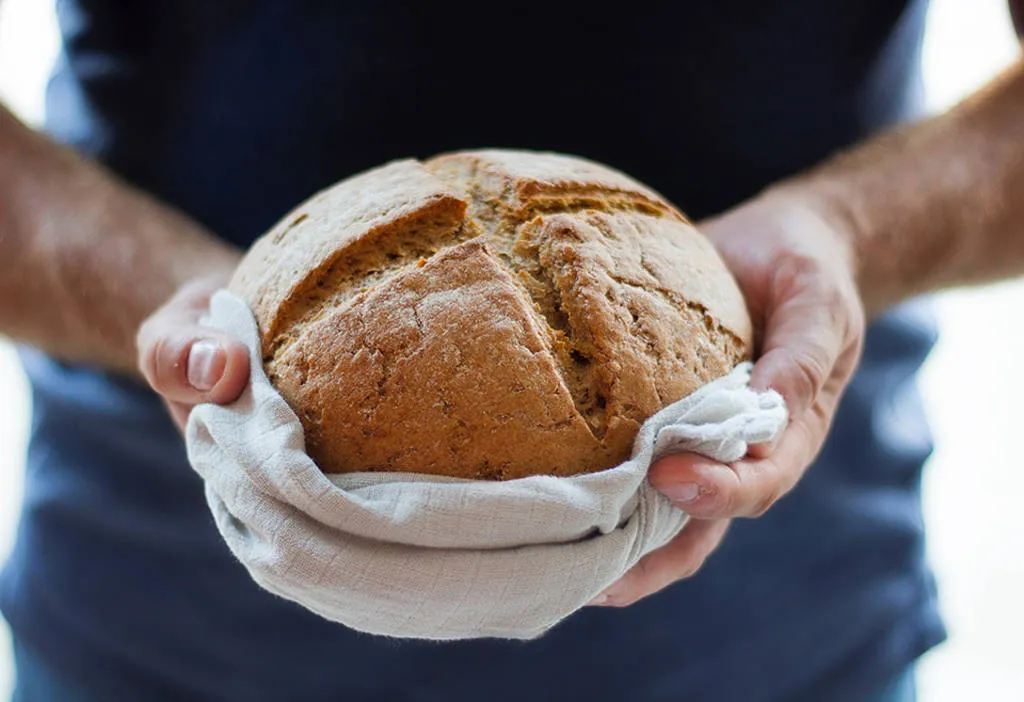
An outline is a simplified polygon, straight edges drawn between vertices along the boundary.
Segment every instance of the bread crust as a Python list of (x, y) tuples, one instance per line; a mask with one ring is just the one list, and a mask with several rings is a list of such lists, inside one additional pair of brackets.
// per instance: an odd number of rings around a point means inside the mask
[(510, 479), (539, 474), (568, 475), (603, 470), (627, 459), (640, 423), (661, 408), (727, 372), (751, 354), (751, 324), (741, 292), (711, 244), (665, 198), (623, 174), (587, 160), (551, 153), (491, 150), (446, 154), (424, 162), (400, 160), (340, 182), (300, 205), (253, 246), (228, 287), (251, 305), (259, 325), (267, 374), (303, 423), (308, 451), (324, 472), (385, 471), (428, 473), (478, 479)]

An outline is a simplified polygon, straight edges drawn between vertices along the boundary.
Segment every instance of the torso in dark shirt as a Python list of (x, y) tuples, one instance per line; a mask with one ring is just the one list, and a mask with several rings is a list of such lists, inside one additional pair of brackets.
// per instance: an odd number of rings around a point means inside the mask
[[(180, 442), (156, 398), (130, 381), (24, 353), (36, 404), (19, 541), (3, 576), (0, 602), (16, 633), (67, 675), (120, 700), (671, 700), (738, 702), (859, 699), (941, 638), (930, 574), (924, 564), (918, 478), (931, 446), (912, 378), (935, 338), (930, 320), (917, 309), (905, 308), (882, 319), (869, 333), (863, 366), (841, 407), (832, 438), (800, 486), (761, 520), (739, 521), (699, 575), (625, 610), (588, 609), (529, 645), (484, 641), (439, 645), (374, 639), (344, 630), (258, 589), (220, 541)], [(393, 158), (486, 146), (559, 150), (606, 162), (653, 186), (697, 219), (735, 204), (771, 183), (920, 110), (919, 55), (925, 3), (914, 0), (742, 0), (540, 4), (68, 0), (58, 3), (66, 49), (48, 90), (48, 131), (102, 161), (127, 179), (178, 206), (230, 241), (245, 246), (300, 200), (336, 180)]]

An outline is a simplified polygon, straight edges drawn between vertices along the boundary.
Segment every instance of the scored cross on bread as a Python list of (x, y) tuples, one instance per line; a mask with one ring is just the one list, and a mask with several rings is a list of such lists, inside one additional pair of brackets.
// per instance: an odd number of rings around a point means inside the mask
[(509, 479), (541, 474), (564, 476), (606, 469), (627, 459), (641, 422), (659, 410), (727, 372), (751, 354), (751, 325), (741, 292), (712, 245), (665, 199), (629, 177), (591, 161), (559, 154), (492, 150), (448, 154), (425, 161), (400, 160), (344, 180), (300, 205), (251, 248), (229, 288), (250, 303), (259, 325), (267, 375), (304, 424), (307, 451), (325, 472), (398, 471), (481, 479)]

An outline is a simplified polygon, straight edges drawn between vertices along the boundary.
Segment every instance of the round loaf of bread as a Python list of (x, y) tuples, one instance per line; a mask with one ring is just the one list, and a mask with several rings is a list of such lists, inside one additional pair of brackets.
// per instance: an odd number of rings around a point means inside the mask
[(563, 476), (604, 470), (627, 459), (641, 422), (661, 409), (729, 371), (751, 353), (751, 324), (741, 291), (710, 243), (663, 197), (619, 172), (584, 159), (549, 153), (491, 150), (447, 154), (426, 161), (400, 160), (344, 180), (303, 203), (251, 247), (229, 287), (253, 309), (260, 331), (266, 373), (304, 425), (307, 451), (324, 472), (400, 471), (478, 479), (510, 479), (541, 474)]

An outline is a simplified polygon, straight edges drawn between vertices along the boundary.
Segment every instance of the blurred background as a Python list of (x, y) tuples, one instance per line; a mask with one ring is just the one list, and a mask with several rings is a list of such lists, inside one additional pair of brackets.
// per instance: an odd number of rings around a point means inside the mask
[[(921, 670), (921, 702), (961, 702), (974, 699), (989, 702), (1019, 702), (1024, 699), (1024, 578), (1024, 511), (1020, 508), (1024, 474), (1013, 436), (1024, 414), (1024, 374), (1017, 373), (1024, 348), (1024, 281), (968, 291), (954, 291), (938, 297), (943, 337), (923, 371), (923, 388), (938, 446), (926, 473), (925, 498), (932, 560), (939, 577), (943, 605), (951, 639), (924, 660)], [(926, 81), (933, 111), (951, 105), (1013, 60), (1020, 49), (1011, 28), (1005, 0), (933, 0), (925, 54)], [(31, 124), (41, 121), (46, 75), (58, 48), (51, 2), (40, 0), (4, 0), (0, 5), (0, 98)], [(22, 465), (28, 422), (29, 392), (12, 349), (0, 338), (0, 561), (6, 554), (13, 538), (21, 489)], [(9, 698), (11, 678), (9, 641), (0, 619), (0, 700)]]

